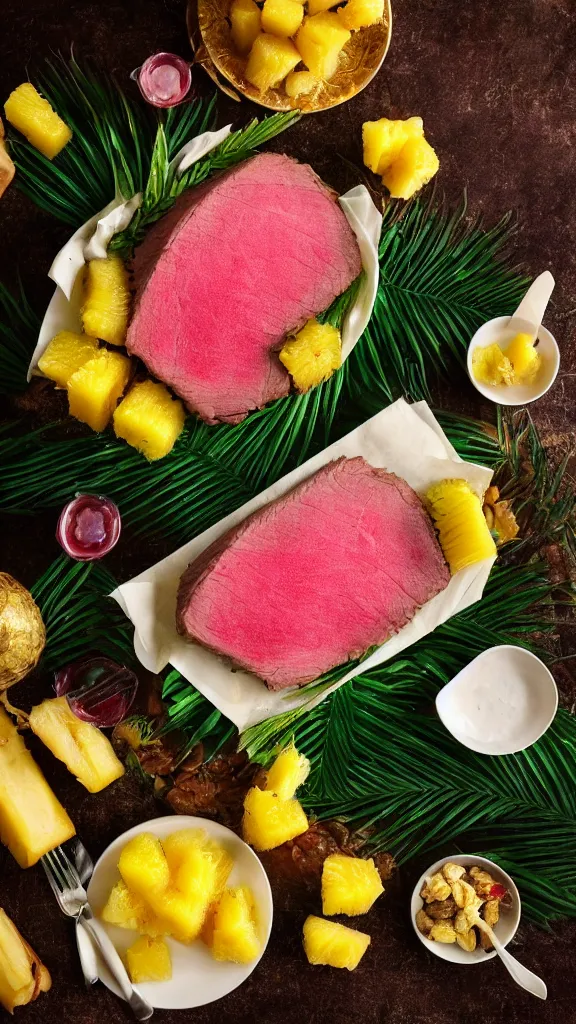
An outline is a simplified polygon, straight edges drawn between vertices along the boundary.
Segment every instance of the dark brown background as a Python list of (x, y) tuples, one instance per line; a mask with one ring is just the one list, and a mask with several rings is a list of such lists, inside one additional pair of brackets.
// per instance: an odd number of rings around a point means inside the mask
[[(510, 208), (517, 210), (523, 223), (515, 254), (535, 274), (549, 267), (558, 282), (548, 323), (562, 346), (562, 370), (553, 392), (534, 410), (552, 456), (573, 445), (576, 306), (576, 91), (576, 0), (393, 0), (394, 26), (392, 47), (382, 71), (367, 91), (343, 107), (302, 121), (278, 144), (297, 157), (311, 160), (321, 176), (338, 187), (349, 182), (349, 170), (340, 157), (361, 164), (360, 130), (363, 119), (422, 114), (428, 135), (441, 156), (440, 184), (453, 202), (467, 189), (470, 211), (492, 223)], [(576, 923), (556, 925), (549, 934), (522, 925), (512, 951), (549, 983), (549, 999), (545, 1005), (518, 990), (495, 960), (468, 973), (428, 955), (411, 932), (406, 900), (419, 872), (416, 865), (405, 868), (373, 911), (366, 926), (374, 941), (360, 968), (352, 974), (307, 965), (301, 949), (300, 930), (305, 913), (319, 906), (299, 907), (277, 900), (273, 936), (263, 961), (244, 987), (215, 1005), (195, 1011), (156, 1014), (164, 1022), (296, 1024), (496, 1024), (503, 1022), (576, 1022), (574, 955)], [(113, 71), (124, 85), (129, 72), (156, 49), (187, 53), (183, 0), (131, 0), (84, 3), (79, 0), (3, 0), (0, 33), (0, 101), (53, 50), (67, 51), (72, 42), (79, 57), (89, 57)], [(57, 914), (40, 867), (22, 872), (4, 851), (0, 852), (0, 900), (50, 967), (55, 982), (51, 993), (18, 1014), (31, 1024), (43, 1021), (94, 1024), (105, 1019), (116, 1024), (129, 1019), (120, 1003), (99, 985), (89, 996), (84, 994), (70, 925)], [(70, 232), (37, 210), (13, 188), (0, 203), (0, 279), (11, 284), (19, 267), (28, 293), (40, 309), (50, 293), (45, 274), (51, 259)], [(98, 796), (89, 796), (49, 754), (33, 748), (75, 821), (79, 833), (95, 856), (121, 831), (163, 810), (129, 778)], [(23, 521), (6, 520), (0, 531), (0, 565), (30, 585), (55, 556), (54, 514)], [(150, 549), (138, 556), (126, 535), (111, 567), (121, 575), (150, 563)], [(489, 414), (459, 377), (457, 388), (443, 398), (453, 408)], [(247, 109), (221, 104), (220, 118), (247, 116)], [(24, 698), (47, 690), (46, 679), (26, 684)]]

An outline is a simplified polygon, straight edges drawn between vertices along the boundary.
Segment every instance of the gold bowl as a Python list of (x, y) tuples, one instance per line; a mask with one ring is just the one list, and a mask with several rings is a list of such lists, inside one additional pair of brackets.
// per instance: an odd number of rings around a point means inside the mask
[(187, 11), (187, 25), (195, 63), (201, 65), (219, 88), (233, 99), (240, 101), (242, 96), (266, 108), (277, 111), (286, 111), (297, 108), (303, 113), (313, 113), (344, 103), (365, 88), (378, 72), (386, 56), (391, 40), (392, 16), (390, 0), (384, 1), (384, 16), (382, 22), (353, 33), (341, 54), (338, 70), (331, 80), (324, 82), (312, 93), (291, 100), (281, 88), (261, 93), (244, 78), (246, 59), (236, 53), (233, 46), (228, 15), (231, 0), (189, 0)]

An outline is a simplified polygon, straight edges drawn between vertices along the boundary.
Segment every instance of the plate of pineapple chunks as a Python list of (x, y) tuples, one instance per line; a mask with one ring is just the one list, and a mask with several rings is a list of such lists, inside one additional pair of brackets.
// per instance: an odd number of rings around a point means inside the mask
[[(104, 925), (126, 966), (131, 979), (155, 1008), (182, 1009), (205, 1005), (231, 992), (250, 976), (267, 947), (274, 908), (268, 878), (256, 854), (234, 832), (210, 820), (188, 816), (167, 816), (143, 823), (127, 831), (109, 846), (97, 863), (87, 892), (92, 908)], [(102, 982), (120, 997), (120, 991), (101, 962), (99, 972)]]
[(377, 73), (387, 53), (391, 36), (391, 0), (197, 0), (190, 0), (188, 11), (188, 26), (196, 59), (224, 91), (238, 98), (238, 93), (265, 107), (275, 110), (299, 109), (303, 113), (311, 113), (343, 103), (361, 91)]
[(484, 857), (473, 855), (456, 855), (436, 862), (419, 879), (414, 889), (411, 902), (411, 918), (416, 933), (427, 949), (441, 958), (455, 963), (467, 965), (484, 962), (496, 956), (489, 939), (475, 923), (479, 915), (490, 926), (502, 944), (506, 946), (516, 934), (521, 914), (520, 896), (513, 879), (495, 863)]

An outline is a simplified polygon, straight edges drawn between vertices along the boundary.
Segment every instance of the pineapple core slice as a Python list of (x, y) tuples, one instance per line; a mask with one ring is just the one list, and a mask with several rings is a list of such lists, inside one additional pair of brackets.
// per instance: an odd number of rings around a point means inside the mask
[(303, 61), (307, 68), (318, 78), (326, 80), (331, 78), (335, 73), (337, 68), (339, 55), (342, 50), (351, 37), (350, 31), (345, 28), (337, 14), (327, 11), (306, 18), (296, 37), (296, 45)]
[(295, 99), (302, 95), (307, 95), (313, 91), (321, 83), (308, 71), (293, 71), (287, 77), (285, 81), (285, 91), (288, 96)]
[(515, 336), (506, 349), (505, 355), (512, 365), (515, 376), (519, 383), (529, 383), (533, 381), (540, 367), (540, 356), (534, 346), (534, 340), (529, 334), (520, 333)]
[(410, 138), (406, 143), (393, 163), (383, 174), (382, 182), (389, 191), (392, 198), (409, 199), (434, 177), (440, 167), (438, 158), (434, 150), (423, 136)]
[(133, 983), (168, 981), (172, 976), (172, 969), (170, 953), (166, 942), (160, 938), (152, 938), (148, 936), (141, 936), (126, 952), (126, 960), (129, 975)]
[(86, 267), (84, 286), (84, 303), (81, 313), (84, 329), (87, 334), (101, 339), (115, 345), (124, 345), (128, 325), (130, 309), (130, 293), (128, 273), (120, 256), (110, 255), (105, 259), (91, 259)]
[(21, 132), (34, 147), (50, 160), (54, 159), (72, 138), (72, 131), (51, 107), (47, 100), (40, 95), (31, 83), (23, 83), (12, 92), (4, 106), (5, 116), (15, 129)]
[(48, 344), (38, 363), (38, 368), (44, 375), (52, 380), (60, 387), (65, 388), (71, 375), (79, 369), (98, 352), (99, 346), (97, 339), (70, 331), (60, 331)]
[(384, 12), (384, 0), (348, 0), (344, 7), (338, 10), (338, 14), (344, 27), (351, 30), (356, 30), (373, 25), (382, 20)]
[(113, 423), (116, 436), (121, 437), (152, 461), (162, 458), (171, 451), (176, 440), (182, 431), (186, 416), (182, 403), (173, 397), (164, 385), (150, 380), (146, 380), (133, 386), (117, 407), (113, 416)]
[(382, 118), (377, 121), (365, 121), (362, 126), (363, 148), (363, 162), (372, 172), (382, 175), (392, 163), (396, 160), (407, 141), (411, 138), (423, 136), (424, 132), (422, 117), (412, 117), (405, 120), (390, 120), (386, 118)]
[(345, 914), (351, 916), (367, 913), (375, 901), (384, 891), (380, 876), (372, 859), (366, 860), (338, 854), (333, 854), (326, 858), (323, 865), (322, 880), (322, 910), (325, 915)]
[(304, 12), (303, 5), (295, 0), (265, 0), (262, 12), (262, 31), (281, 37), (287, 38), (295, 34), (302, 23)]
[(279, 354), (279, 358), (291, 375), (295, 386), (300, 392), (304, 393), (329, 378), (334, 371), (341, 365), (341, 339), (339, 331), (329, 323), (321, 324), (314, 318), (309, 320), (293, 339), (286, 342)]
[(458, 479), (443, 481), (433, 486), (426, 495), (432, 517), (438, 531), (440, 544), (452, 574), (483, 559), (496, 556), (496, 546), (486, 522), (480, 499), (472, 490), (465, 480)]
[(248, 54), (261, 29), (261, 12), (254, 0), (233, 0), (230, 10), (231, 32), (234, 45), (240, 54)]
[(306, 831), (308, 827), (308, 823), (305, 812), (296, 799), (282, 800), (273, 792), (253, 787), (248, 792), (244, 801), (243, 834), (245, 840), (258, 851), (265, 851), (274, 848)]
[(123, 881), (119, 881), (113, 886), (102, 912), (102, 919), (108, 923), (127, 929), (135, 930), (140, 933), (155, 937), (167, 934), (169, 929), (166, 923), (155, 916), (142, 897), (130, 890)]
[(353, 970), (357, 967), (371, 941), (369, 935), (334, 922), (324, 920), (316, 916), (310, 915), (306, 920), (303, 927), (303, 935), (304, 949), (309, 962), (314, 965), (325, 965)]
[(129, 381), (131, 372), (131, 362), (129, 358), (117, 352), (113, 352), (103, 349), (74, 373), (70, 377), (67, 385), (70, 414), (81, 421), (87, 423), (94, 431), (101, 431), (105, 429), (111, 418), (117, 402)]
[(257, 932), (254, 897), (248, 886), (242, 886), (225, 890), (217, 906), (214, 915), (211, 949), (215, 960), (228, 961), (245, 964), (255, 959), (260, 952), (261, 947)]
[(89, 792), (95, 793), (99, 792), (124, 774), (124, 767), (117, 757), (110, 742), (103, 732), (95, 726), (76, 717), (69, 706), (66, 697), (62, 697), (44, 700), (41, 704), (32, 708), (29, 718), (30, 728), (59, 760), (63, 761), (68, 769)]
[(298, 753), (293, 742), (281, 752), (267, 772), (266, 783), (266, 790), (272, 791), (282, 800), (289, 800), (295, 795), (296, 791), (305, 781), (310, 771), (310, 764), (307, 758)]
[(300, 61), (300, 54), (292, 42), (288, 39), (280, 38), (270, 34), (262, 33), (256, 39), (251, 49), (245, 73), (246, 79), (262, 93), (277, 86)]
[(496, 342), (483, 347), (479, 346), (473, 351), (472, 360), (472, 372), (475, 380), (480, 383), (492, 386), (509, 385), (514, 384), (514, 369), (507, 353), (503, 352)]
[(167, 888), (170, 880), (168, 864), (159, 840), (152, 833), (139, 833), (130, 840), (124, 847), (121, 852), (118, 864), (118, 869), (123, 880), (128, 887), (149, 903), (152, 895), (162, 895)]

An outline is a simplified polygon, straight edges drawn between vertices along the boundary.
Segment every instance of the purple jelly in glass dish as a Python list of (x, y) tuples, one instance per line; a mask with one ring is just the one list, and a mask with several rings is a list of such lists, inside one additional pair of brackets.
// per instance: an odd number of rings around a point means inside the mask
[(56, 534), (57, 539), (64, 550), (71, 557), (80, 561), (88, 561), (101, 558), (113, 549), (119, 538), (121, 530), (121, 519), (119, 510), (114, 502), (102, 496), (86, 494), (79, 494), (64, 507), (59, 519)]

